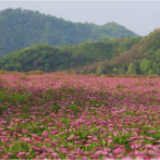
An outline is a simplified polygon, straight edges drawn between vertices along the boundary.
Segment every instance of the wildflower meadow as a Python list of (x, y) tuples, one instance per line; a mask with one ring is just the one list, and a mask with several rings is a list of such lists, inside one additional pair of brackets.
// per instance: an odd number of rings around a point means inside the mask
[(160, 159), (160, 77), (143, 77), (137, 76), (133, 77), (129, 76), (109, 77), (102, 76), (100, 77), (85, 75), (68, 74), (60, 72), (53, 73), (31, 74), (8, 72), (10, 73), (0, 74), (0, 158), (3, 159)]

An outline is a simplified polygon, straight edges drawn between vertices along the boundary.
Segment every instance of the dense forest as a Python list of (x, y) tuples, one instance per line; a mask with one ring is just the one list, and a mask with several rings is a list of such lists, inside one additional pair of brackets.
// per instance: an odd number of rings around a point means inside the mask
[[(160, 29), (157, 29), (149, 34), (149, 35), (142, 38), (138, 36), (124, 27), (113, 22), (102, 26), (86, 23), (74, 23), (49, 15), (42, 14), (28, 10), (14, 9), (7, 9), (0, 12), (0, 69), (3, 69), (11, 71), (23, 71), (40, 70), (46, 72), (51, 72), (61, 70), (71, 73), (77, 73), (86, 74), (94, 73), (99, 75), (108, 74), (141, 74), (145, 75), (152, 74), (156, 74), (160, 75)], [(14, 52), (9, 54), (8, 53), (14, 51)]]
[(76, 68), (91, 64), (101, 61), (105, 59), (110, 59), (123, 53), (124, 51), (129, 49), (140, 41), (141, 38), (136, 37), (138, 38), (131, 38), (107, 39), (107, 38), (101, 41), (89, 42), (77, 45), (73, 45), (54, 47), (47, 44), (42, 45), (37, 45), (30, 47), (25, 48), (17, 51), (2, 58), (1, 57), (0, 64), (0, 68), (3, 69), (12, 71), (15, 70), (20, 71), (41, 70), (46, 72), (50, 72), (60, 70), (66, 70), (72, 68)]
[(112, 73), (117, 74), (142, 74), (146, 75), (151, 74), (160, 74), (160, 29), (157, 29), (149, 34), (148, 36), (141, 38), (140, 37), (134, 38), (118, 38), (112, 39), (106, 38), (100, 41), (88, 42), (76, 45), (60, 46), (55, 47), (48, 44), (41, 44), (15, 51), (15, 52), (1, 58), (0, 63), (0, 68), (3, 69), (12, 71), (14, 70), (21, 71), (42, 70), (40, 71), (50, 72), (60, 70), (64, 70), (71, 73), (83, 73), (81, 74), (95, 73), (99, 75)]
[(125, 51), (121, 54), (117, 56), (112, 57), (110, 60), (107, 59), (103, 61), (89, 65), (86, 66), (75, 70), (71, 70), (72, 72), (81, 73), (95, 73), (100, 75), (103, 74), (115, 73), (116, 74), (140, 74), (145, 75), (152, 74), (156, 74), (160, 75), (160, 29), (157, 29), (153, 32), (152, 32), (147, 36), (141, 39), (138, 43), (133, 46), (128, 50)]
[(87, 41), (101, 40), (106, 36), (110, 38), (131, 37), (137, 37), (137, 35), (131, 31), (122, 26), (118, 24), (113, 22), (100, 26), (95, 24), (87, 23), (74, 23), (54, 16), (42, 14), (41, 13), (28, 10), (16, 9), (7, 9), (0, 12), (0, 57), (20, 49), (38, 44), (43, 44), (47, 43), (53, 46), (60, 46), (72, 44), (76, 44), (83, 43)]

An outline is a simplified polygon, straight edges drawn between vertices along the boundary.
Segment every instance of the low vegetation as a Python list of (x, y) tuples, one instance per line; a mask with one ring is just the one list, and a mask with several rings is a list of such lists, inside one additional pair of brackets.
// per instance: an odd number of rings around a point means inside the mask
[(113, 159), (156, 159), (160, 158), (160, 136), (159, 132), (160, 96), (160, 81), (159, 77), (140, 77), (136, 76), (122, 77), (99, 77), (92, 75), (85, 76), (85, 75), (68, 74), (60, 72), (51, 73), (33, 72), (28, 73), (8, 72), (3, 71), (0, 77), (0, 157), (3, 159), (76, 159), (104, 159), (108, 158)]

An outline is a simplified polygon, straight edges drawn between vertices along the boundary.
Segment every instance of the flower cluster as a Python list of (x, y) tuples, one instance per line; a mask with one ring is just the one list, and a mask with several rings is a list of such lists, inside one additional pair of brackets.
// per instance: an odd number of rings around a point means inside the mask
[(37, 75), (11, 74), (0, 75), (1, 82), (0, 99), (0, 157), (3, 159), (89, 159), (147, 159), (160, 158), (160, 78), (120, 77), (94, 77), (81, 75), (67, 74), (57, 72), (48, 74)]

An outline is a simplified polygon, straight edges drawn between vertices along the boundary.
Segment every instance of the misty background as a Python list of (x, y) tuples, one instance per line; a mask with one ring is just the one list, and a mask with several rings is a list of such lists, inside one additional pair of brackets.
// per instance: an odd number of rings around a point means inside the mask
[(128, 29), (142, 36), (146, 36), (147, 35), (155, 29), (159, 28), (160, 26), (159, 16), (160, 14), (160, 1), (0, 1), (0, 10), (3, 10), (7, 8), (14, 8), (12, 9), (18, 8), (27, 9), (35, 11), (40, 11), (38, 12), (48, 14), (70, 21), (75, 22), (79, 22), (86, 23), (84, 22), (99, 24), (97, 25), (102, 25), (111, 22), (115, 22), (126, 27)]

